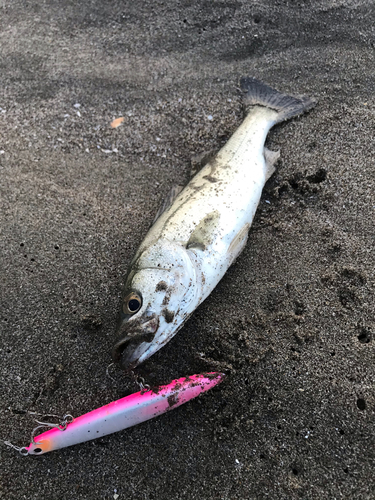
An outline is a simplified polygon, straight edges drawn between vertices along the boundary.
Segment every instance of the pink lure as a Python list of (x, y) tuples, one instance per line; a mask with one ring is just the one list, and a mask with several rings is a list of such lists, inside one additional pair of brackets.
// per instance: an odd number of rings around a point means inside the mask
[(29, 454), (41, 455), (47, 452), (95, 439), (133, 426), (173, 409), (215, 386), (223, 380), (225, 374), (219, 373), (209, 373), (200, 375), (194, 375), (174, 380), (170, 384), (132, 394), (83, 415), (75, 419), (67, 425), (64, 431), (57, 428), (53, 428), (35, 437), (32, 443), (23, 450)]

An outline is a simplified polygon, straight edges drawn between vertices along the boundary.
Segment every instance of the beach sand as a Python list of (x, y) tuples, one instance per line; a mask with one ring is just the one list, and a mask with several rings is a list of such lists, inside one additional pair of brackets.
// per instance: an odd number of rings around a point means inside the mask
[[(172, 341), (136, 370), (150, 384), (160, 384), (185, 375), (217, 370), (227, 373), (226, 381), (208, 393), (163, 416), (117, 434), (38, 457), (24, 457), (1, 444), (1, 499), (289, 499), (375, 499), (374, 461), (375, 457), (374, 182), (374, 69), (375, 65), (374, 2), (366, 0), (231, 2), (221, 1), (50, 1), (46, 2), (0, 1), (0, 291), (1, 369), (0, 438), (21, 446), (28, 445), (34, 423), (27, 411), (79, 415), (138, 390), (135, 383), (114, 367), (109, 367), (119, 305), (127, 266), (151, 224), (160, 204), (173, 185), (188, 181), (192, 156), (220, 148), (243, 120), (239, 82), (241, 76), (255, 76), (285, 93), (308, 95), (319, 100), (312, 112), (272, 129), (266, 147), (282, 152), (276, 173), (266, 184), (245, 250), (212, 293)], [(125, 119), (115, 130), (109, 124), (119, 116)]]

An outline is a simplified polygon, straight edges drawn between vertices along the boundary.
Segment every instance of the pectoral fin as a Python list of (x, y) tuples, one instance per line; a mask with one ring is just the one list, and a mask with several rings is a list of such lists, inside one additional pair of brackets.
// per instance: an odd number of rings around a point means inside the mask
[(220, 218), (220, 213), (216, 210), (206, 215), (199, 223), (191, 234), (186, 246), (187, 249), (192, 248), (198, 248), (204, 250), (212, 243), (216, 235), (218, 223)]

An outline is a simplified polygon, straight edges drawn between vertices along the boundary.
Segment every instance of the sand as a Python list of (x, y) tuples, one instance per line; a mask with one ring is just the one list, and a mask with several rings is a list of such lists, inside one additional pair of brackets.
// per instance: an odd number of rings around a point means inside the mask
[[(79, 415), (138, 390), (134, 383), (113, 366), (106, 375), (115, 338), (116, 319), (127, 266), (171, 186), (188, 181), (193, 155), (219, 149), (243, 120), (238, 82), (241, 76), (255, 76), (286, 93), (310, 95), (320, 102), (309, 114), (276, 127), (269, 136), (268, 148), (282, 152), (277, 172), (266, 185), (245, 250), (217, 287), (173, 340), (137, 370), (149, 384), (158, 384), (189, 374), (222, 369), (227, 373), (226, 381), (205, 395), (161, 417), (114, 435), (42, 456), (25, 458), (1, 444), (1, 499), (29, 499), (370, 499), (375, 498), (374, 463), (375, 454), (374, 185), (374, 3), (370, 0), (232, 2), (216, 1), (45, 1), (0, 0), (0, 267), (1, 390), (0, 437), (19, 446), (27, 445), (34, 423), (27, 411)], [(119, 116), (125, 119), (115, 130), (109, 124)]]

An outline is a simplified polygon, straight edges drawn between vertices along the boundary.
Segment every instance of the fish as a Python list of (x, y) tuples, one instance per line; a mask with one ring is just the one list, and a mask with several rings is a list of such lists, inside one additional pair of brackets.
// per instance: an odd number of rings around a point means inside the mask
[(182, 190), (174, 190), (140, 245), (130, 264), (121, 303), (117, 340), (112, 351), (112, 358), (125, 370), (131, 370), (154, 354), (173, 338), (194, 311), (210, 294), (245, 247), (252, 222), (265, 184), (274, 172), (281, 152), (268, 150), (265, 146), (267, 134), (274, 125), (307, 112), (315, 106), (316, 102), (313, 98), (286, 95), (252, 77), (241, 78), (245, 116), (243, 122), (222, 148), (190, 181)]

